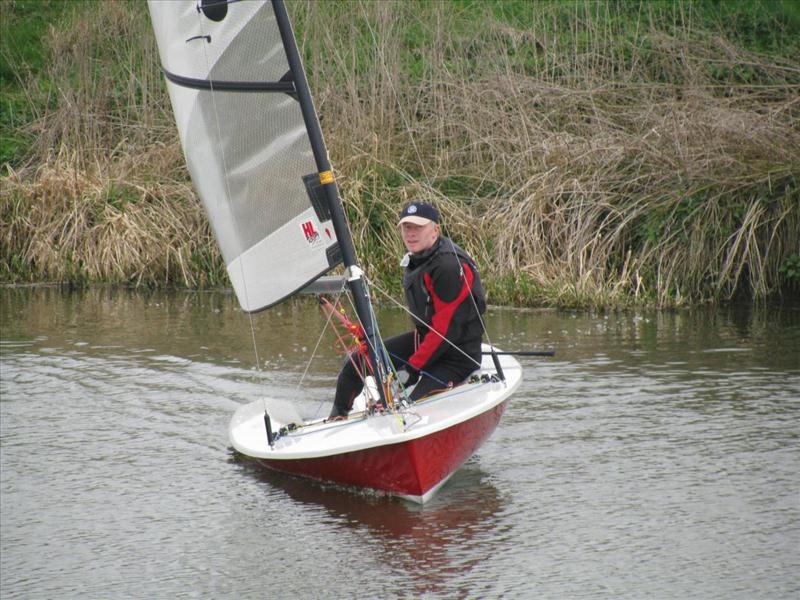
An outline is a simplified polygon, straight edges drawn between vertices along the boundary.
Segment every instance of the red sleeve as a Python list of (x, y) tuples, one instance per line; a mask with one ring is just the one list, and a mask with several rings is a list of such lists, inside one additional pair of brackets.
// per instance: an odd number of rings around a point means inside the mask
[(456, 313), (457, 309), (469, 298), (474, 278), (472, 270), (468, 264), (463, 263), (463, 274), (457, 266), (460, 261), (437, 273), (435, 281), (429, 272), (423, 275), (425, 285), (433, 302), (432, 330), (428, 331), (418, 349), (409, 359), (409, 363), (415, 370), (423, 370), (425, 366), (436, 358), (451, 345), (441, 338), (447, 337), (457, 320)]

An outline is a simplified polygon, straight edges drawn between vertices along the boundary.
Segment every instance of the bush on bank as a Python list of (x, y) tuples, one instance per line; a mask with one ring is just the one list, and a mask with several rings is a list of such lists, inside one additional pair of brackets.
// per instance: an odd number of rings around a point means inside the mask
[[(493, 303), (616, 306), (640, 302), (667, 306), (800, 289), (800, 104), (800, 11), (792, 2), (608, 2), (289, 2), (358, 251), (370, 276), (383, 288), (397, 294), (401, 248), (395, 226), (395, 212), (408, 198), (425, 197), (442, 207), (447, 232), (478, 258)], [(225, 269), (185, 170), (145, 6), (138, 3), (15, 2), (3, 11), (2, 61), (3, 109), (0, 279), (7, 281), (121, 282), (142, 285), (226, 286)]]

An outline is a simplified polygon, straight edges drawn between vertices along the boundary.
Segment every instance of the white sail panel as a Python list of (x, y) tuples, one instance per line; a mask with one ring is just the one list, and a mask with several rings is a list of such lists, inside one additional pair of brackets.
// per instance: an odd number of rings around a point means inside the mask
[(245, 311), (259, 311), (293, 294), (340, 262), (338, 247), (300, 108), (293, 94), (292, 79), (271, 2), (248, 1), (216, 4), (207, 0), (150, 0), (149, 6), (177, 126), (191, 176), (211, 222), (239, 302)]

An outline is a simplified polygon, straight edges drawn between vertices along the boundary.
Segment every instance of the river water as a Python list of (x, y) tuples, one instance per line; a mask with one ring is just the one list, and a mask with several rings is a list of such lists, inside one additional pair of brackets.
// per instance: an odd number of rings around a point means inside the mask
[[(264, 396), (294, 398), (306, 413), (327, 413), (339, 360), (324, 329), (324, 317), (311, 301), (287, 303), (248, 319), (227, 293), (152, 293), (98, 288), (77, 292), (46, 288), (0, 288), (0, 507), (0, 596), (4, 598), (685, 598), (799, 598), (800, 580), (800, 305), (608, 314), (546, 310), (492, 309), (488, 319), (492, 342), (508, 350), (555, 349), (555, 359), (523, 358), (524, 381), (494, 435), (426, 507), (329, 487), (263, 471), (236, 457), (227, 443), (227, 423), (237, 406)], [(385, 336), (406, 327), (403, 312), (385, 307), (378, 313)]]

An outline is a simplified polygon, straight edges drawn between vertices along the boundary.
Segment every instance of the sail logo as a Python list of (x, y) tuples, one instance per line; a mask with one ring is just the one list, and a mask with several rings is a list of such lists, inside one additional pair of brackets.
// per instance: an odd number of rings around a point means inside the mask
[(322, 241), (319, 233), (315, 227), (313, 221), (308, 221), (301, 223), (301, 228), (304, 236), (309, 245), (313, 247), (317, 245)]

